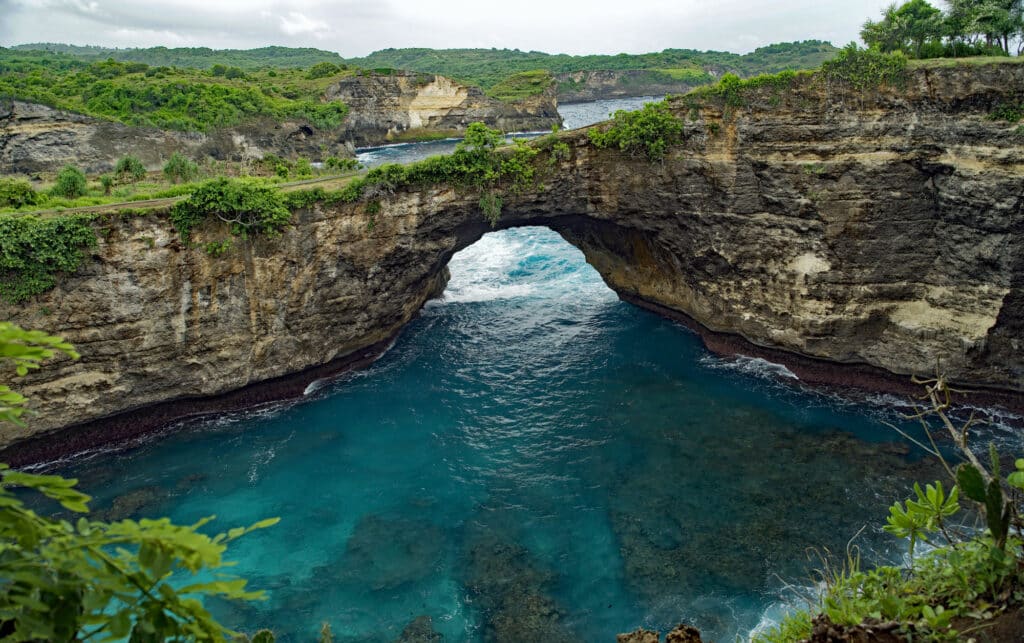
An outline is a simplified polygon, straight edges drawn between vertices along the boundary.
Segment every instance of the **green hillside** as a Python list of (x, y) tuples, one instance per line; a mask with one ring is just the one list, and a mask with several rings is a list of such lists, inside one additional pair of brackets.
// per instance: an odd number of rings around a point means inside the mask
[(366, 68), (390, 67), (443, 75), (488, 89), (515, 73), (544, 70), (554, 73), (595, 70), (646, 70), (688, 80), (708, 82), (710, 77), (704, 78), (704, 71), (732, 72), (744, 77), (787, 70), (812, 69), (834, 56), (838, 50), (828, 42), (810, 40), (801, 42), (775, 44), (760, 48), (750, 54), (742, 55), (725, 52), (670, 49), (657, 53), (577, 56), (503, 49), (449, 49), (441, 50), (417, 48), (380, 50), (362, 58), (347, 59), (348, 64)]
[(344, 62), (339, 53), (310, 48), (295, 48), (274, 46), (244, 50), (216, 50), (204, 47), (190, 48), (172, 48), (162, 47), (121, 49), (96, 46), (80, 46), (50, 43), (31, 43), (11, 47), (17, 51), (40, 51), (65, 54), (82, 60), (97, 61), (111, 59), (121, 62), (139, 62), (154, 66), (169, 66), (208, 69), (217, 64), (238, 67), (245, 70), (254, 70), (266, 68), (306, 68), (320, 62), (331, 62), (339, 65)]
[(0, 99), (17, 98), (136, 126), (149, 126), (187, 131), (204, 131), (214, 128), (234, 125), (259, 116), (278, 118), (303, 118), (321, 128), (332, 128), (339, 125), (347, 112), (346, 106), (339, 102), (320, 102), (324, 89), (340, 75), (352, 73), (328, 62), (307, 70), (287, 69), (249, 71), (216, 63), (208, 70), (163, 66), (155, 67), (139, 62), (90, 62), (64, 54), (16, 50), (0, 48)]

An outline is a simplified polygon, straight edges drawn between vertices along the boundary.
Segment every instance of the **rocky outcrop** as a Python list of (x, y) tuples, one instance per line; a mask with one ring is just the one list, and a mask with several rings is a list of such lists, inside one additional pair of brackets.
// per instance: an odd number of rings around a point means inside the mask
[(293, 158), (297, 156), (320, 158), (325, 149), (335, 156), (352, 156), (352, 150), (337, 133), (323, 132), (302, 121), (275, 121), (264, 118), (231, 128), (215, 130), (208, 133), (186, 132), (130, 126), (22, 101), (0, 102), (0, 174), (28, 174), (57, 170), (67, 164), (75, 164), (89, 173), (102, 173), (112, 169), (119, 158), (129, 154), (136, 156), (150, 169), (159, 169), (175, 151), (196, 159), (211, 158), (217, 160), (237, 162), (260, 158), (270, 153)]
[(675, 80), (666, 73), (646, 70), (595, 70), (558, 73), (555, 77), (557, 85), (557, 100), (562, 103), (572, 103), (630, 97), (653, 96), (663, 96), (671, 94), (683, 94), (701, 84), (684, 80)]
[(22, 101), (0, 101), (0, 174), (28, 174), (58, 170), (68, 163), (77, 165), (89, 173), (109, 172), (120, 157), (130, 154), (136, 156), (150, 169), (159, 169), (175, 151), (193, 158), (240, 162), (274, 154), (288, 158), (303, 157), (319, 160), (326, 156), (353, 157), (354, 146), (382, 144), (398, 138), (436, 137), (439, 133), (458, 137), (470, 123), (480, 121), (507, 132), (548, 130), (561, 122), (553, 89), (510, 104), (485, 96), (479, 88), (462, 85), (442, 76), (397, 71), (387, 74), (371, 72), (345, 77), (327, 89), (324, 99), (345, 101), (350, 110), (343, 124), (335, 130), (321, 130), (302, 120), (277, 121), (262, 117), (237, 126), (201, 133), (135, 127)]
[(417, 134), (460, 133), (471, 123), (479, 121), (506, 132), (551, 130), (552, 125), (561, 123), (553, 87), (541, 94), (510, 103), (488, 97), (477, 87), (462, 85), (443, 76), (401, 71), (387, 73), (369, 72), (346, 77), (329, 87), (325, 94), (328, 100), (340, 100), (350, 106), (350, 112), (344, 124), (347, 139), (359, 145), (371, 145), (398, 138), (415, 138)]
[[(609, 285), (630, 301), (693, 320), (705, 328), (823, 363), (866, 365), (900, 375), (931, 375), (937, 365), (956, 382), (1024, 393), (1024, 222), (1021, 181), (1024, 172), (1024, 142), (1008, 124), (987, 118), (997, 104), (1024, 99), (1024, 65), (1006, 64), (918, 69), (903, 86), (858, 95), (805, 78), (787, 92), (769, 88), (726, 112), (682, 98), (671, 105), (686, 122), (684, 142), (658, 163), (591, 146), (585, 131), (563, 134), (571, 152), (566, 159), (539, 155), (536, 189), (506, 194), (499, 226), (548, 225), (580, 248)], [(0, 305), (0, 318), (64, 335), (84, 356), (79, 362), (59, 361), (18, 383), (39, 411), (30, 430), (41, 432), (166, 401), (207, 397), (330, 363), (391, 338), (443, 286), (447, 260), (491, 229), (479, 212), (479, 192), (436, 186), (387, 193), (368, 213), (366, 203), (317, 205), (296, 212), (293, 228), (275, 241), (251, 240), (218, 257), (183, 246), (163, 215), (110, 219), (90, 262), (27, 306)], [(5, 429), (3, 444), (24, 438), (29, 430)]]

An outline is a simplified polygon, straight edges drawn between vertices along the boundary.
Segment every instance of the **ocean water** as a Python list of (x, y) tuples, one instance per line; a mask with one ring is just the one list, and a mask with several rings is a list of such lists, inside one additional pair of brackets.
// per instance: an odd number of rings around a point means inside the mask
[(906, 496), (912, 480), (936, 480), (938, 470), (882, 423), (899, 419), (885, 402), (860, 402), (804, 389), (786, 368), (759, 360), (715, 358), (684, 328), (618, 300), (577, 250), (547, 228), (523, 228), (489, 234), (451, 260), (452, 280), (443, 298), (429, 303), (382, 358), (366, 370), (309, 388), (305, 400), (192, 423), (136, 447), (63, 466), (59, 473), (77, 476), (103, 519), (165, 515), (185, 524), (211, 514), (222, 529), (280, 515), (281, 524), (238, 541), (230, 550), (238, 572), (269, 593), (267, 602), (237, 605), (217, 601), (209, 606), (226, 624), (247, 631), (269, 626), (285, 641), (313, 641), (322, 622), (329, 622), (338, 641), (392, 641), (421, 616), (448, 641), (607, 641), (638, 626), (666, 631), (682, 620), (697, 625), (714, 641), (734, 641), (773, 621), (797, 600), (790, 586), (812, 586), (817, 552), (844, 553), (851, 539), (869, 562), (898, 560), (906, 547), (879, 530), (890, 503)]
[[(408, 163), (431, 156), (452, 153), (460, 139), (456, 137), (442, 140), (418, 143), (402, 143), (360, 148), (357, 152), (357, 158), (363, 166), (370, 168), (387, 163)], [(563, 128), (569, 130), (586, 126), (608, 119), (618, 110), (632, 111), (639, 109), (646, 103), (660, 100), (660, 98), (648, 96), (606, 100), (559, 105), (559, 112), (563, 119)], [(523, 132), (508, 135), (507, 139), (522, 138), (529, 139), (547, 132)]]

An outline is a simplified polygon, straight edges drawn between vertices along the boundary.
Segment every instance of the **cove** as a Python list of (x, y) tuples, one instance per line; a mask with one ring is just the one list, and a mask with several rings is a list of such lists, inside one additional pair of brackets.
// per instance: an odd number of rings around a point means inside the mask
[(807, 584), (817, 561), (807, 559), (807, 548), (842, 552), (853, 535), (868, 562), (898, 559), (905, 545), (879, 531), (889, 504), (907, 494), (911, 483), (942, 475), (881, 421), (898, 419), (885, 405), (860, 403), (804, 390), (782, 368), (754, 360), (725, 360), (709, 355), (695, 335), (672, 322), (618, 300), (577, 250), (546, 228), (528, 227), (488, 234), (450, 261), (452, 277), (443, 299), (430, 302), (373, 367), (309, 389), (303, 403), (269, 406), (188, 425), (133, 448), (60, 467), (59, 473), (79, 477), (101, 518), (167, 515), (185, 524), (214, 513), (221, 529), (279, 515), (282, 523), (236, 543), (237, 572), (270, 594), (266, 603), (210, 606), (227, 625), (249, 631), (268, 626), (286, 641), (313, 641), (322, 621), (330, 623), (339, 641), (398, 641), (411, 623), (431, 627), (448, 641), (606, 641), (639, 625), (665, 631), (684, 619), (702, 629), (706, 640), (731, 641), (772, 620), (792, 597), (783, 583)]

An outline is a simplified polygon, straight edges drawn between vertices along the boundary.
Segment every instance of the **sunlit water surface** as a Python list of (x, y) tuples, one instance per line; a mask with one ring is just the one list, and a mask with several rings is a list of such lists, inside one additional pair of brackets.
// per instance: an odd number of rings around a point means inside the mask
[(373, 367), (309, 389), (306, 400), (195, 423), (132, 449), (65, 466), (59, 472), (80, 477), (103, 519), (164, 515), (184, 524), (215, 513), (221, 529), (279, 515), (281, 524), (238, 541), (231, 549), (237, 572), (268, 592), (268, 601), (244, 605), (210, 603), (215, 615), (242, 631), (269, 626), (285, 641), (313, 641), (323, 621), (331, 624), (337, 641), (394, 641), (412, 621), (425, 616), (446, 641), (613, 641), (615, 634), (641, 626), (665, 631), (681, 621), (695, 623), (710, 639), (729, 642), (771, 622), (794, 597), (784, 584), (806, 585), (818, 561), (807, 559), (808, 548), (840, 552), (865, 525), (856, 542), (869, 561), (898, 559), (904, 546), (878, 530), (889, 503), (905, 495), (910, 481), (938, 476), (933, 465), (910, 450), (881, 420), (896, 418), (884, 402), (859, 402), (804, 390), (786, 369), (758, 360), (713, 358), (692, 332), (618, 300), (576, 250), (546, 228), (524, 228), (490, 234), (451, 260), (452, 279), (443, 300), (431, 302)]

